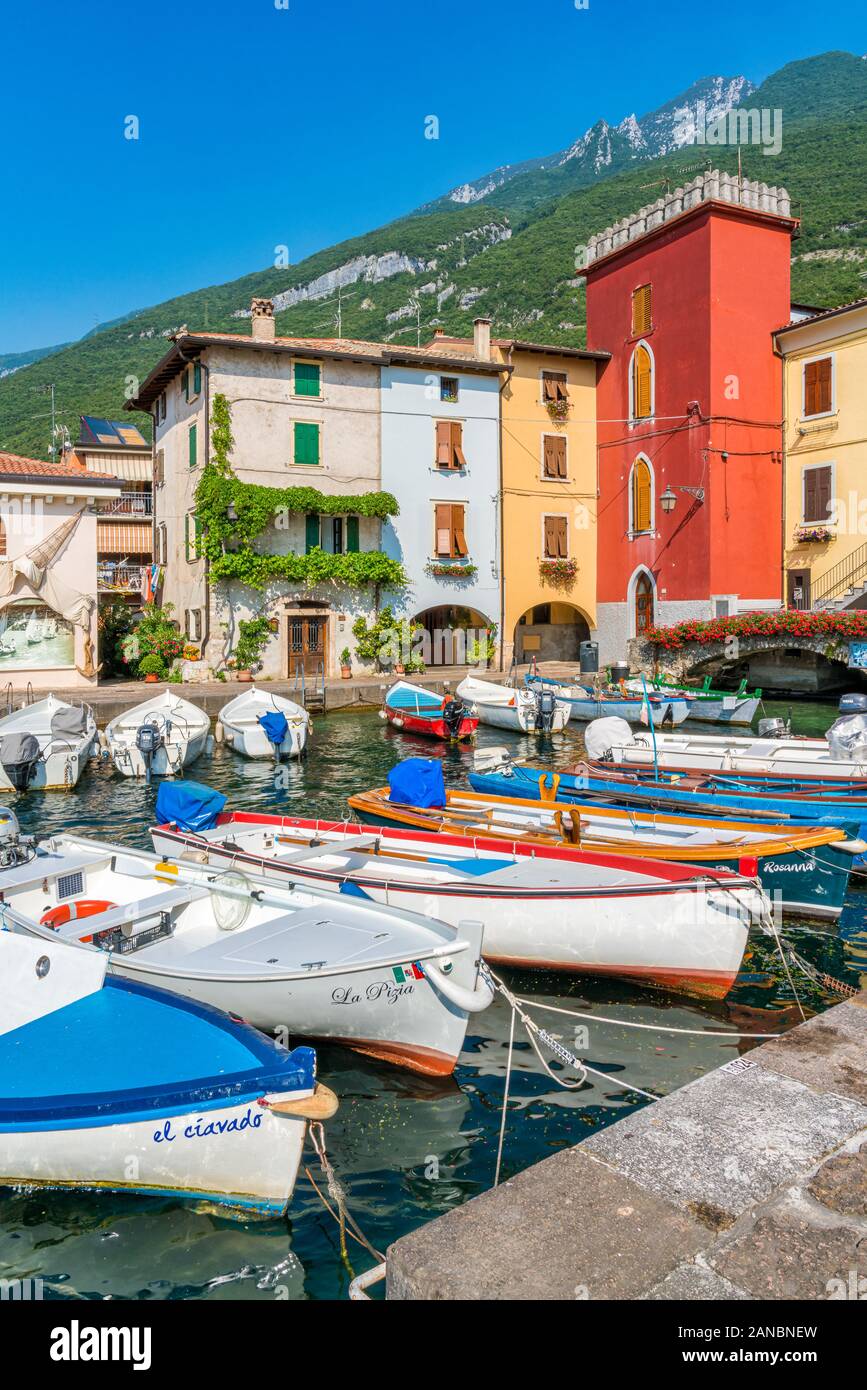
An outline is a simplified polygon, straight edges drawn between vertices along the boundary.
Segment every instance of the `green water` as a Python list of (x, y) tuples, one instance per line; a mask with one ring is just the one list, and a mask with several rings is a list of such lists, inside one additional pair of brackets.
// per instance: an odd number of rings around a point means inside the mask
[[(302, 1173), (286, 1220), (240, 1223), (168, 1200), (54, 1193), (0, 1193), (0, 1276), (44, 1279), (46, 1297), (177, 1299), (339, 1298), (345, 1295), (350, 1275), (340, 1258), (335, 1226)], [(455, 1078), (432, 1082), (324, 1045), (318, 1049), (320, 1077), (341, 1097), (340, 1111), (327, 1125), (329, 1154), (347, 1193), (349, 1207), (372, 1243), (381, 1250), (399, 1236), (492, 1186), (509, 1034), (509, 1011), (499, 1002), (473, 1019)], [(289, 769), (287, 787), (275, 790), (271, 765), (246, 762), (222, 748), (195, 764), (194, 777), (223, 790), (234, 807), (314, 816), (344, 814), (348, 792), (381, 784), (399, 756), (443, 756), (448, 784), (461, 786), (473, 751), (398, 735), (372, 713), (333, 715), (316, 721), (308, 758)], [(792, 1017), (792, 1000), (763, 941), (758, 941), (728, 999), (708, 1004), (688, 1002), (610, 981), (586, 981), (548, 974), (511, 974), (510, 982), (533, 999), (642, 1022), (765, 1033)], [(517, 1043), (503, 1169), (505, 1178), (647, 1103), (597, 1077), (577, 1093), (560, 1090), (545, 1074), (527, 1041)], [(592, 1023), (580, 1050), (591, 1066), (661, 1096), (750, 1048), (751, 1043), (707, 1037), (679, 1038)], [(20, 796), (14, 805), (25, 831), (73, 830), (148, 847), (155, 792), (93, 763), (75, 793)], [(839, 926), (823, 931), (786, 923), (799, 952), (824, 970), (855, 985), (867, 967), (867, 893), (852, 893)], [(582, 752), (580, 725), (545, 748), (499, 730), (480, 730), (478, 745), (510, 744), (516, 756), (562, 768)], [(794, 728), (803, 733), (823, 734), (835, 715), (834, 705), (794, 705)], [(547, 1024), (568, 1046), (576, 1041), (570, 1019)], [(356, 1246), (349, 1254), (356, 1274), (374, 1262)], [(803, 985), (803, 997), (816, 1009), (834, 1001)]]

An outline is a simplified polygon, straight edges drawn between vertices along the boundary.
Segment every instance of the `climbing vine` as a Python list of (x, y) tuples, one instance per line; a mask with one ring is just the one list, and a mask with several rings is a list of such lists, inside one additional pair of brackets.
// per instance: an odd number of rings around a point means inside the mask
[(290, 514), (355, 515), (386, 519), (399, 513), (397, 499), (388, 492), (371, 492), (359, 495), (327, 495), (310, 486), (272, 487), (241, 481), (232, 469), (230, 457), (234, 443), (231, 422), (231, 407), (224, 394), (215, 394), (212, 409), (211, 454), (196, 491), (196, 512), (201, 529), (199, 552), (209, 559), (213, 579), (234, 579), (261, 590), (271, 580), (281, 579), (311, 586), (328, 581), (354, 586), (367, 584), (399, 586), (407, 581), (401, 564), (379, 552), (356, 552), (334, 555), (315, 549), (306, 554), (264, 555), (252, 549), (252, 542), (271, 526), (286, 530)]

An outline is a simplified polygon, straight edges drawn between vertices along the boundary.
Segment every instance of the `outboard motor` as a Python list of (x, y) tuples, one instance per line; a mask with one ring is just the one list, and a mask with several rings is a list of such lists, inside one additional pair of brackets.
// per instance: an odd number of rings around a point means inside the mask
[(535, 723), (537, 731), (548, 734), (552, 731), (556, 710), (556, 698), (553, 692), (544, 688), (537, 691), (535, 697)]
[(139, 726), (136, 732), (135, 744), (143, 759), (145, 767), (145, 776), (147, 785), (151, 782), (152, 761), (157, 751), (164, 745), (165, 737), (170, 731), (171, 725), (167, 722), (163, 729), (154, 721), (148, 721)]
[(788, 737), (791, 733), (791, 719), (785, 720), (778, 717), (770, 717), (759, 720), (757, 727), (757, 734), (759, 738), (775, 739)]
[(25, 863), (34, 855), (36, 841), (33, 837), (21, 835), (17, 818), (11, 809), (0, 805), (0, 868), (9, 868)]
[(867, 693), (853, 693), (845, 694), (840, 697), (838, 708), (840, 715), (846, 715), (859, 714), (867, 712)]
[(444, 723), (451, 737), (458, 737), (462, 721), (466, 713), (465, 707), (461, 701), (451, 698), (445, 702), (442, 712)]
[(0, 762), (14, 790), (22, 792), (27, 790), (41, 756), (40, 742), (34, 735), (27, 733), (11, 733), (0, 738)]

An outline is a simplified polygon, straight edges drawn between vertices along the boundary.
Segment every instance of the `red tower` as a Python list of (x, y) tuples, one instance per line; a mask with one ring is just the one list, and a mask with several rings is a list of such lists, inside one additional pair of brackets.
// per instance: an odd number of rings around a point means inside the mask
[(790, 239), (797, 226), (786, 191), (711, 171), (590, 240), (586, 262), (588, 348), (610, 352), (611, 360), (601, 367), (596, 399), (599, 490), (597, 604), (599, 638), (603, 661), (625, 656), (627, 641), (649, 626), (781, 605), (783, 487), (782, 468), (782, 376), (771, 333), (790, 318)]

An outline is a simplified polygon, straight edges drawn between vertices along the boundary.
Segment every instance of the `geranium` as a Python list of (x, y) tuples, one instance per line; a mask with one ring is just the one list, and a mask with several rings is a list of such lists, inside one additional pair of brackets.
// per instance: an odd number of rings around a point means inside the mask
[(782, 610), (775, 612), (758, 612), (705, 620), (692, 619), (670, 627), (651, 626), (645, 633), (646, 640), (666, 650), (677, 650), (692, 644), (703, 646), (725, 641), (728, 637), (791, 637), (800, 638), (827, 637), (832, 644), (867, 638), (867, 610), (853, 610), (841, 613)]

